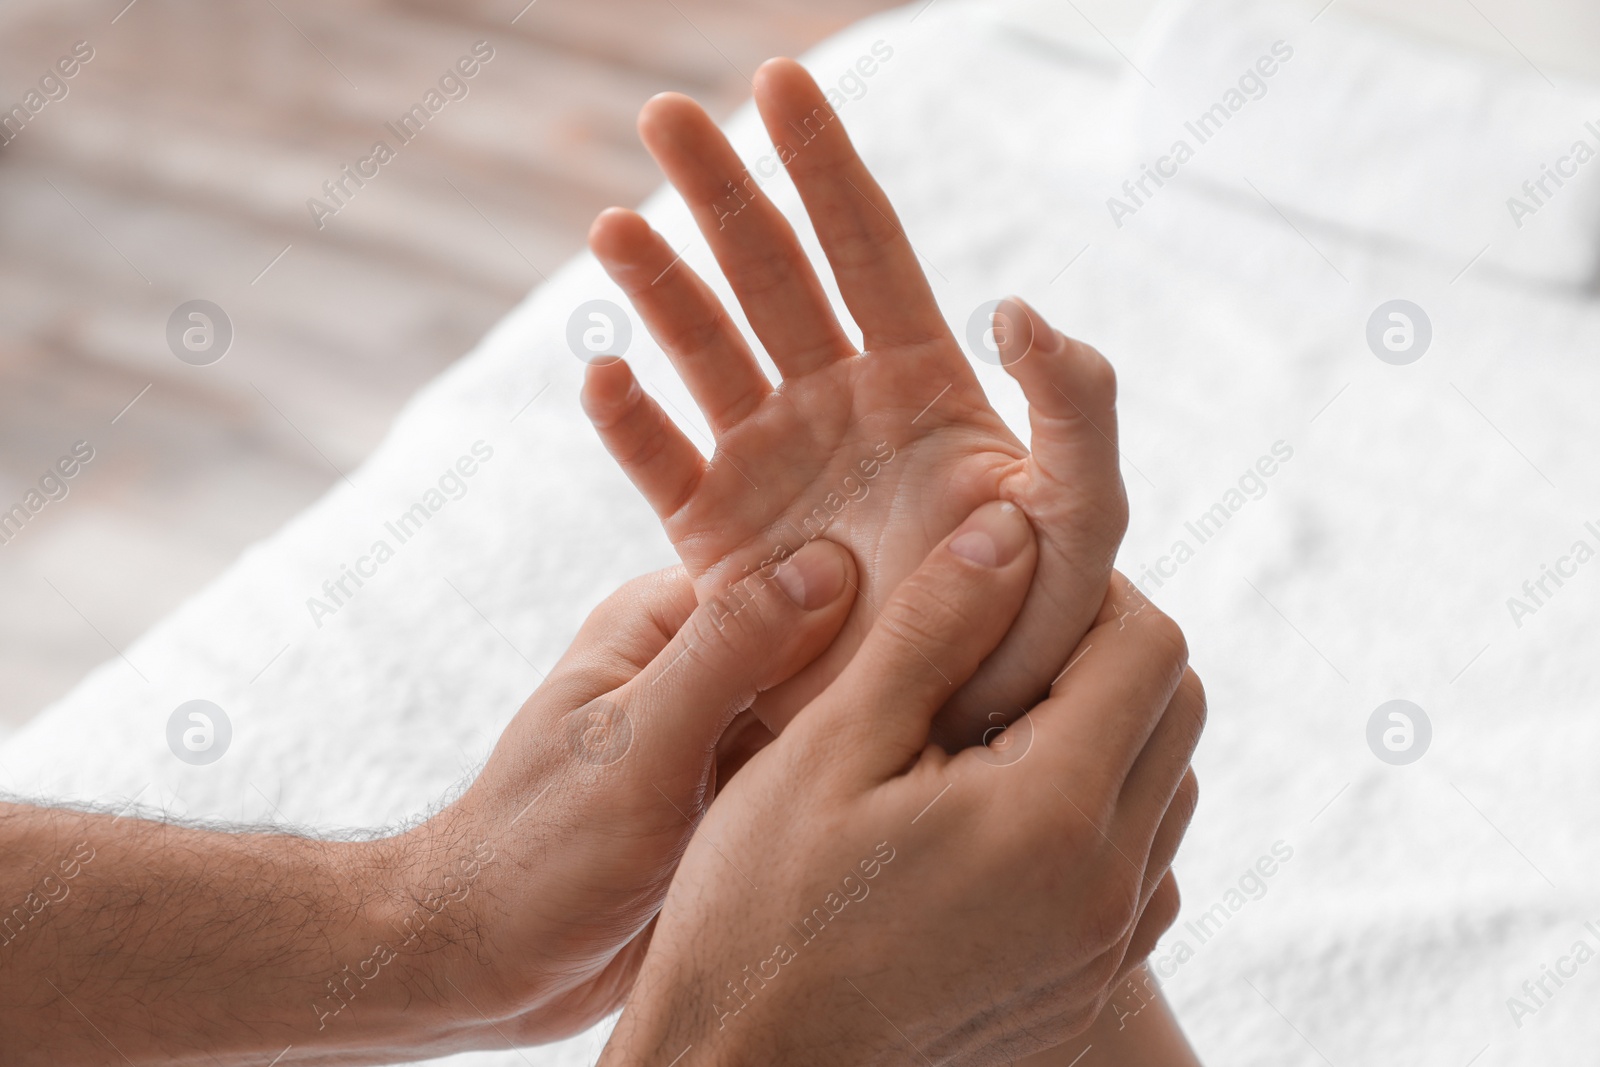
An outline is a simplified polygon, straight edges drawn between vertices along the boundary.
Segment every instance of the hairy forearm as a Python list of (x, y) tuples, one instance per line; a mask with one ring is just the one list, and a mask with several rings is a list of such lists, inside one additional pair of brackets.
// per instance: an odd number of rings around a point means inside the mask
[[(394, 840), (366, 842), (319, 841), (280, 833), (225, 833), (112, 815), (0, 804), (0, 1060), (8, 1064), (269, 1063), (336, 1063), (415, 1057), (458, 1044), (451, 1039), (463, 1027), (439, 1007), (450, 991), (436, 988), (446, 971), (416, 963), (473, 938), (463, 909), (433, 908), (430, 884), (404, 891), (413, 857)], [(425, 1048), (411, 1039), (420, 1031), (436, 1036)]]

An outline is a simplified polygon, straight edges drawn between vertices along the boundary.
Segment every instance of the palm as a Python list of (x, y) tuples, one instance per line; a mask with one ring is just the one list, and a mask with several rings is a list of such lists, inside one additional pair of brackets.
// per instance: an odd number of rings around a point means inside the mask
[[(853, 550), (861, 575), (860, 598), (842, 636), (824, 657), (762, 701), (763, 717), (777, 727), (839, 672), (876, 615), (876, 604), (979, 504), (1003, 496), (1023, 506), (1041, 536), (1040, 574), (1014, 634), (956, 700), (955, 718), (981, 728), (991, 708), (1012, 713), (1045, 688), (1060, 667), (1058, 651), (1082, 637), (1102, 599), (1126, 507), (1116, 469), (1111, 390), (1092, 350), (1067, 342), (1056, 356), (1029, 355), (1033, 336), (1007, 350), (1019, 356), (1007, 366), (1029, 398), (1035, 438), (1033, 456), (994, 412), (951, 333), (884, 196), (832, 118), (786, 160), (866, 344), (864, 354), (850, 344), (785, 218), (758, 192), (741, 194), (742, 207), (730, 217), (723, 203), (743, 168), (713, 123), (687, 98), (664, 95), (648, 104), (639, 124), (646, 143), (690, 205), (754, 328), (784, 378), (773, 388), (711, 291), (638, 215), (613, 209), (600, 216), (590, 243), (669, 355), (713, 429), (717, 446), (709, 463), (638, 387), (624, 363), (591, 367), (584, 401), (606, 444), (655, 508), (704, 600), (724, 596), (735, 609), (738, 583), (815, 536), (826, 536)], [(776, 141), (827, 108), (813, 82), (793, 62), (773, 61), (757, 77), (757, 101)], [(956, 723), (947, 736), (970, 741), (972, 730)]]
[[(704, 478), (686, 504), (663, 523), (704, 597), (712, 597), (774, 557), (779, 546), (790, 552), (819, 535), (848, 546), (859, 563), (860, 598), (835, 649), (762, 702), (764, 718), (782, 723), (832, 678), (876, 617), (874, 606), (979, 504), (995, 498), (1003, 474), (1016, 468), (1028, 453), (988, 404), (956, 352), (932, 351), (926, 353), (886, 352), (836, 362), (808, 376), (783, 383), (759, 407), (721, 439)], [(957, 374), (939, 378), (953, 363)]]
[[(753, 413), (721, 438), (707, 474), (683, 508), (665, 520), (666, 528), (695, 578), (738, 578), (730, 571), (778, 541), (820, 535), (825, 528), (855, 551), (869, 582), (875, 585), (883, 548), (922, 549), (909, 561), (918, 562), (942, 533), (925, 540), (932, 529), (952, 528), (980, 502), (993, 498), (993, 470), (1015, 464), (1027, 453), (957, 362), (957, 380), (940, 381), (928, 371), (950, 363), (944, 352), (920, 360), (903, 353), (877, 353), (875, 358), (843, 359), (806, 377), (782, 383)], [(921, 522), (889, 524), (885, 519), (891, 503)]]

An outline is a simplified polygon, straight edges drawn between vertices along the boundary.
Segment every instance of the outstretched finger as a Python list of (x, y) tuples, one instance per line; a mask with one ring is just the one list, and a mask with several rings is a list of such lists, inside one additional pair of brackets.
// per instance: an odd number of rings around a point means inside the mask
[(866, 350), (949, 338), (949, 332), (914, 250), (889, 201), (860, 158), (820, 88), (800, 64), (790, 59), (773, 59), (761, 66), (755, 78), (755, 98), (766, 128), (800, 194), (853, 319), (863, 332)]
[(681, 94), (665, 93), (651, 99), (640, 113), (639, 130), (645, 145), (689, 207), (757, 335), (784, 377), (797, 377), (855, 353), (791, 225), (755, 182), (721, 131), (700, 106)]
[(1110, 362), (1095, 349), (1053, 328), (1035, 308), (1015, 296), (1006, 298), (994, 311), (1002, 365), (1021, 387), (1029, 406), (1032, 454), (1042, 474), (1058, 485), (1074, 487), (1081, 496), (1100, 495), (1121, 503), (1123, 495), (1119, 464), (1115, 374)]
[(688, 501), (707, 469), (704, 457), (680, 429), (641, 387), (626, 363), (620, 360), (591, 363), (587, 369), (581, 399), (584, 411), (599, 434), (603, 444), (662, 521), (670, 517)]
[(719, 435), (750, 413), (773, 391), (742, 335), (714, 294), (640, 214), (616, 207), (602, 213), (591, 227), (588, 244), (611, 278), (621, 287), (681, 377), (715, 434)]

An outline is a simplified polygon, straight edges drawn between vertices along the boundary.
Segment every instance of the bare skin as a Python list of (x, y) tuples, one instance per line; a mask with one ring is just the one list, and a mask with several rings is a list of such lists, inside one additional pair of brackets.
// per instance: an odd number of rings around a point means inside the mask
[(718, 738), (758, 691), (787, 677), (828, 646), (853, 602), (854, 564), (842, 550), (826, 542), (807, 546), (734, 622), (718, 626), (696, 602), (681, 568), (632, 581), (595, 610), (565, 655), (509, 725), (480, 775), (460, 799), (404, 834), (363, 841), (328, 841), (278, 832), (232, 832), (167, 824), (126, 813), (92, 813), (0, 802), (0, 1062), (7, 1065), (368, 1064), (423, 1058), (471, 1048), (538, 1044), (583, 1031), (620, 1007), (634, 981), (672, 871), (714, 793)]
[[(984, 500), (1005, 499), (1019, 505), (1039, 534), (1039, 563), (1015, 624), (969, 681), (951, 689), (930, 737), (951, 751), (987, 740), (1040, 697), (1066, 665), (1060, 651), (1079, 642), (1101, 604), (1128, 515), (1118, 464), (1114, 374), (1102, 355), (1054, 329), (1020, 299), (1002, 303), (995, 326), (1002, 362), (1030, 403), (1031, 452), (994, 412), (939, 308), (903, 227), (809, 75), (794, 61), (774, 59), (757, 72), (754, 97), (779, 156), (798, 189), (864, 347), (851, 344), (789, 222), (760, 190), (711, 118), (689, 98), (667, 93), (647, 103), (639, 119), (640, 136), (691, 209), (758, 340), (782, 376), (773, 386), (725, 308), (666, 241), (637, 213), (611, 208), (591, 227), (590, 247), (628, 297), (694, 397), (715, 436), (715, 454), (707, 461), (618, 359), (590, 366), (584, 404), (608, 449), (656, 511), (705, 601), (736, 605), (767, 563), (817, 536), (846, 545), (860, 563), (860, 597), (839, 639), (818, 661), (758, 701), (755, 711), (774, 733), (840, 673), (878, 617), (879, 605), (959, 520)], [(1028, 1060), (1037, 1067), (1068, 1062), (1089, 1043), (1120, 1050), (1111, 1062), (1192, 1065), (1187, 1043), (1163, 1002), (1132, 1026), (1110, 1017), (1087, 1040)]]
[[(634, 581), (598, 608), (545, 684), (528, 701), (467, 793), (435, 817), (396, 837), (337, 843), (282, 833), (182, 827), (135, 817), (0, 803), (0, 899), (17, 903), (0, 918), (0, 1060), (8, 1064), (371, 1064), (543, 1041), (582, 1030), (627, 1000), (632, 1020), (614, 1054), (654, 1063), (649, 1026), (706, 1020), (662, 1006), (704, 1003), (702, 983), (659, 976), (713, 960), (744, 960), (750, 933), (811, 892), (840, 856), (834, 816), (863, 804), (911, 813), (954, 774), (941, 815), (985, 823), (996, 784), (1034, 795), (1002, 836), (926, 820), (895, 870), (925, 870), (896, 884), (892, 922), (874, 927), (873, 951), (893, 957), (914, 941), (932, 963), (873, 991), (896, 1008), (919, 1004), (936, 969), (938, 995), (916, 1033), (975, 1039), (948, 1002), (968, 1005), (995, 990), (982, 960), (1042, 957), (1033, 981), (1002, 984), (1034, 1035), (1074, 1031), (1170, 922), (1177, 900), (1169, 866), (1196, 799), (1188, 763), (1205, 709), (1175, 626), (1152, 608), (1132, 611), (1126, 585), (1100, 614), (1101, 632), (1039, 713), (1052, 736), (1032, 763), (997, 768), (923, 747), (942, 686), (901, 633), (927, 633), (927, 649), (957, 678), (969, 673), (1021, 602), (1037, 558), (1030, 527), (995, 502), (976, 512), (893, 598), (855, 676), (837, 679), (811, 717), (824, 729), (791, 732), (733, 777), (729, 795), (712, 804), (718, 735), (758, 690), (798, 668), (833, 637), (853, 601), (851, 560), (826, 540), (805, 547), (733, 621), (718, 626), (679, 570)], [(729, 891), (729, 859), (764, 879), (774, 891), (712, 912), (709, 930), (675, 918), (663, 948), (658, 911), (685, 850), (691, 860), (681, 898)], [(741, 1033), (802, 1051), (836, 1039), (875, 1049), (884, 1033), (794, 1004)], [(828, 970), (784, 987), (804, 1000), (831, 996)], [(854, 731), (852, 785), (836, 776), (841, 726)], [(622, 734), (594, 720), (597, 697), (626, 713)], [(968, 936), (974, 913), (996, 913), (980, 945)], [(1008, 887), (1017, 906), (988, 909), (993, 885)], [(728, 1041), (723, 1062), (767, 1062)], [(1035, 803), (1051, 781), (1065, 788), (1054, 806)], [(958, 867), (961, 880), (925, 876)], [(637, 977), (651, 959), (657, 978)]]
[[(1204, 700), (1175, 626), (1117, 577), (1075, 666), (1026, 717), (1033, 743), (1021, 760), (996, 766), (992, 749), (973, 747), (953, 755), (928, 742), (930, 721), (949, 687), (926, 664), (964, 680), (1000, 640), (1026, 592), (1031, 566), (1028, 523), (1012, 508), (1000, 551), (959, 558), (960, 535), (941, 546), (884, 603), (882, 617), (842, 675), (734, 778), (685, 854), (662, 909), (651, 948), (602, 1063), (603, 1067), (770, 1064), (780, 1067), (933, 1063), (997, 1065), (1080, 1036), (1103, 1011), (1108, 995), (1172, 922), (1178, 901), (1169, 866), (1195, 805), (1195, 782), (1187, 764), (1204, 719)], [(1108, 1062), (1152, 1063), (1138, 1055)]]
[[(745, 959), (750, 944), (680, 904), (656, 916), (671, 883), (682, 901), (728, 893), (715, 834), (737, 829), (743, 861), (771, 866), (795, 902), (842, 852), (817, 812), (910, 815), (930, 786), (954, 773), (944, 810), (958, 825), (918, 829), (917, 866), (872, 942), (887, 969), (915, 944), (920, 962), (876, 992), (930, 1044), (982, 1062), (1101, 1032), (1105, 1000), (1171, 921), (1178, 897), (1169, 867), (1196, 799), (1188, 762), (1205, 708), (1172, 623), (1105, 575), (1125, 516), (1114, 459), (1111, 376), (1097, 353), (1057, 335), (1020, 304), (1010, 312), (1028, 339), (1005, 344), (1033, 409), (1034, 455), (993, 416), (953, 341), (896, 334), (896, 311), (856, 292), (851, 312), (874, 321), (865, 356), (804, 346), (774, 353), (788, 380), (836, 382), (755, 423), (746, 459), (792, 447), (803, 485), (781, 463), (768, 472), (788, 502), (758, 501), (743, 513), (766, 525), (742, 539), (710, 495), (697, 537), (754, 556), (774, 524), (805, 522), (804, 494), (847, 476), (872, 482), (872, 503), (773, 557), (708, 564), (694, 590), (680, 574), (645, 579), (609, 600), (511, 725), (478, 781), (439, 815), (399, 836), (357, 843), (175, 826), (128, 816), (0, 804), (0, 899), (14, 902), (0, 949), (0, 1058), (15, 1064), (359, 1064), (542, 1041), (580, 1031), (628, 1000), (615, 1062), (653, 1062), (652, 1026), (682, 1023), (669, 1009), (699, 988), (685, 966)], [(670, 484), (679, 445), (616, 369), (599, 368), (585, 399), (648, 496)], [(831, 1012), (833, 967), (823, 967), (755, 1031), (801, 1051), (820, 1041), (882, 1053), (889, 1035), (857, 1004)], [(1068, 727), (1029, 767), (999, 769), (1010, 789), (997, 807), (967, 753), (945, 753), (1025, 712)], [(822, 726), (741, 750), (727, 727), (765, 691), (774, 726), (797, 714)], [(1033, 953), (1040, 964), (1027, 980), (1006, 981), (982, 1031), (960, 1014), (993, 985), (984, 965)], [(1014, 897), (964, 955), (940, 946), (960, 944), (992, 884)], [(758, 97), (806, 104), (808, 90), (782, 65), (764, 71)], [(871, 265), (850, 259), (850, 227), (877, 226), (858, 209), (829, 247), (837, 276)], [(1092, 623), (1102, 631), (1044, 703), (1049, 677)], [(881, 433), (892, 451), (871, 475), (848, 451)], [(1049, 755), (1069, 805), (1047, 809), (1038, 766)], [(1170, 1027), (1159, 1042), (1115, 1062), (1173, 1063)], [(820, 161), (847, 141), (834, 121), (806, 144)], [(916, 407), (904, 395), (944, 370), (950, 389)], [(862, 170), (850, 184), (888, 222), (887, 204)], [(998, 843), (980, 832), (997, 808), (1017, 815)], [(864, 732), (846, 764), (834, 758), (844, 725)], [(902, 524), (888, 499), (907, 501), (932, 517)], [(726, 898), (754, 923), (773, 905)], [(735, 576), (758, 573), (733, 595), (709, 573)], [(621, 757), (609, 758), (619, 720), (631, 724)], [(870, 370), (880, 355), (903, 356), (906, 369)], [(934, 669), (906, 635), (916, 633), (945, 669)], [(1065, 845), (1050, 865), (1038, 862), (1045, 840)], [(711, 796), (748, 759), (719, 808)], [(856, 592), (878, 596), (867, 626)], [(1009, 499), (1032, 521), (999, 511)]]
[(952, 749), (971, 743), (1032, 705), (1065, 666), (1061, 653), (1082, 639), (1103, 597), (1127, 513), (1117, 456), (1114, 375), (1100, 354), (1052, 329), (1018, 301), (1007, 306), (1006, 366), (1030, 402), (1032, 452), (994, 412), (939, 308), (887, 198), (865, 168), (816, 85), (796, 62), (774, 59), (755, 76), (755, 99), (801, 196), (865, 346), (861, 352), (849, 341), (788, 221), (756, 186), (711, 118), (689, 98), (667, 93), (647, 103), (638, 123), (643, 140), (693, 212), (759, 341), (783, 377), (775, 387), (766, 379), (747, 341), (710, 291), (638, 214), (617, 208), (601, 214), (591, 230), (590, 246), (666, 352), (711, 425), (717, 448), (709, 463), (618, 360), (590, 366), (583, 401), (604, 442), (659, 516), (704, 599), (733, 596), (728, 587), (812, 537), (824, 536), (848, 547), (861, 566), (861, 597), (840, 640), (820, 660), (762, 700), (756, 710), (775, 731), (837, 674), (867, 632), (883, 599), (962, 518), (987, 499), (1011, 500), (1027, 514), (1041, 538), (1039, 569), (1016, 625), (971, 681), (953, 692), (935, 727), (935, 737)]

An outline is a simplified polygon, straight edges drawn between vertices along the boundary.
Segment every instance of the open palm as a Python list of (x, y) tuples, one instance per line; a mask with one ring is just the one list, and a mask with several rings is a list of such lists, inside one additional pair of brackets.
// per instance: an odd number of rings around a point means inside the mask
[(799, 192), (865, 346), (859, 353), (844, 332), (788, 221), (761, 192), (710, 117), (689, 98), (666, 93), (647, 104), (639, 120), (645, 143), (691, 208), (754, 331), (783, 377), (774, 388), (717, 298), (638, 214), (614, 208), (599, 216), (589, 243), (663, 348), (709, 422), (717, 446), (709, 462), (637, 383), (621, 360), (590, 366), (584, 402), (606, 445), (660, 517), (702, 596), (738, 614), (742, 583), (771, 580), (780, 559), (813, 537), (828, 537), (850, 548), (860, 567), (860, 598), (840, 638), (819, 661), (757, 703), (763, 718), (776, 730), (832, 679), (856, 649), (889, 592), (981, 502), (998, 498), (1015, 502), (1033, 521), (1042, 549), (1033, 586), (1013, 630), (973, 680), (951, 694), (936, 735), (949, 746), (971, 743), (1030, 704), (1063, 668), (1060, 650), (1076, 645), (1100, 606), (1127, 514), (1117, 463), (1113, 376), (1100, 354), (1053, 331), (1019, 300), (1003, 303), (995, 325), (1003, 360), (1030, 403), (1032, 453), (996, 415), (944, 319), (896, 215), (810, 76), (794, 61), (773, 60), (758, 71), (754, 91), (765, 124)]

